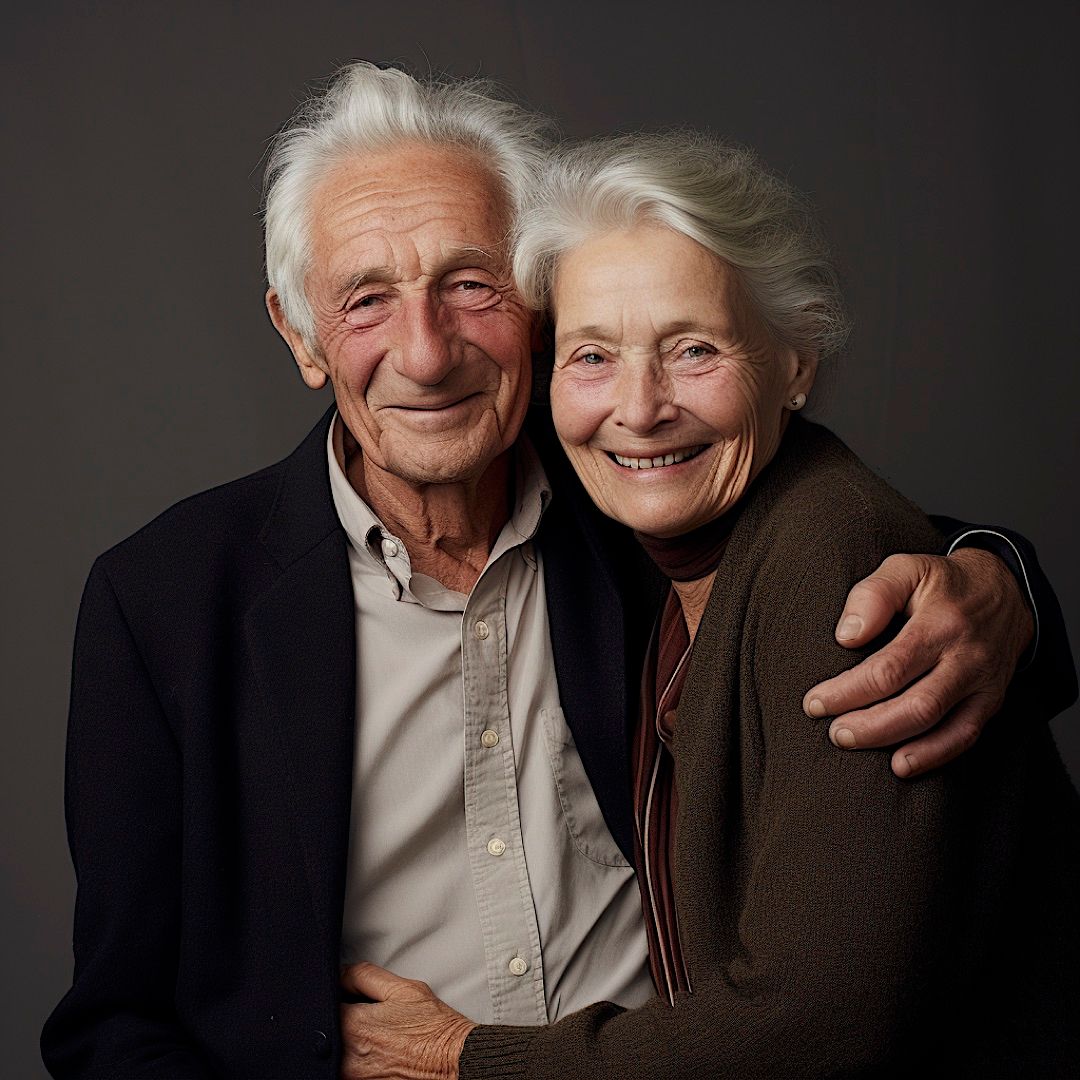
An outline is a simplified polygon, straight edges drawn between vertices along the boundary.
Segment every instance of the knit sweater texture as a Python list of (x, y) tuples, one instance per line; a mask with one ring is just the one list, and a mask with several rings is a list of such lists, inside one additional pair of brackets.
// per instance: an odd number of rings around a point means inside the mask
[(892, 776), (889, 751), (841, 752), (828, 741), (828, 720), (807, 719), (801, 702), (807, 688), (854, 665), (882, 642), (860, 652), (839, 647), (831, 634), (849, 587), (893, 552), (938, 551), (940, 538), (923, 514), (862, 464), (839, 440), (818, 425), (794, 418), (775, 457), (743, 499), (702, 620), (678, 713), (673, 751), (679, 798), (672, 876), (692, 991), (670, 1004), (658, 997), (632, 1012), (601, 1002), (548, 1027), (479, 1026), (469, 1035), (460, 1063), (461, 1080), (520, 1077), (583, 1080), (646, 1078), (790, 1078), (930, 1075), (1051, 1078), (1080, 1075), (1080, 806), (1045, 724), (993, 720), (975, 748), (942, 770), (905, 782)]

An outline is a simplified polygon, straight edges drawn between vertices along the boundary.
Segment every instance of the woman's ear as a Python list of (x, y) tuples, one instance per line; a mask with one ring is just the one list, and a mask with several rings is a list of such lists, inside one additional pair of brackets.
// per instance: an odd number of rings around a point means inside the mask
[(798, 394), (802, 394), (808, 397), (813, 387), (818, 367), (819, 355), (815, 352), (800, 354), (795, 354), (795, 373), (789, 385), (789, 397), (793, 397)]

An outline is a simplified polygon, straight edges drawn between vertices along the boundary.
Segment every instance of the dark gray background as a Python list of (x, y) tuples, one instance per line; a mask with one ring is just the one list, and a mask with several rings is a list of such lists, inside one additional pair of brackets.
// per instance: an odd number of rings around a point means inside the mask
[[(857, 325), (852, 348), (815, 410), (883, 474), (928, 509), (1020, 529), (1035, 542), (1080, 642), (1080, 580), (1073, 551), (1078, 446), (1076, 145), (1078, 9), (1075, 4), (899, 3), (462, 2), (144, 3), (23, 4), (5, 16), (2, 339), (4, 360), (4, 743), (0, 814), (6, 827), (0, 887), (6, 991), (1, 1016), (4, 1076), (39, 1077), (36, 1032), (68, 980), (72, 885), (62, 821), (62, 763), (70, 640), (82, 582), (93, 557), (180, 497), (260, 467), (290, 450), (325, 404), (306, 390), (264, 313), (258, 201), (259, 165), (268, 138), (312, 83), (352, 57), (389, 60), (503, 80), (527, 102), (556, 114), (570, 135), (675, 123), (707, 126), (754, 147), (816, 199), (844, 264)], [(1080, 774), (1080, 736), (1075, 708), (1054, 724), (1076, 776)]]

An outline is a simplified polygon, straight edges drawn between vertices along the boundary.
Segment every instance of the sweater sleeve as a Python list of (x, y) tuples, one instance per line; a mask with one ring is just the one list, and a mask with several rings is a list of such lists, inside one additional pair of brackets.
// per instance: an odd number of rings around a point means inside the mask
[(544, 1029), (477, 1027), (466, 1043), (460, 1076), (625, 1080), (629, 1077), (718, 1078), (887, 1075), (920, 1060), (929, 1048), (919, 1027), (946, 981), (941, 968), (948, 933), (959, 895), (952, 878), (963, 875), (964, 838), (949, 820), (957, 771), (947, 768), (912, 782), (893, 777), (887, 752), (844, 753), (828, 743), (827, 722), (807, 719), (800, 705), (805, 688), (858, 662), (860, 655), (837, 646), (830, 631), (850, 582), (874, 567), (891, 550), (934, 550), (938, 538), (926, 524), (897, 536), (849, 506), (849, 527), (799, 537), (798, 558), (781, 547), (759, 569), (739, 638), (717, 632), (707, 613), (694, 650), (716, 656), (717, 672), (738, 668), (737, 690), (725, 699), (737, 718), (711, 714), (712, 732), (683, 731), (684, 712), (706, 715), (717, 699), (707, 681), (696, 700), (684, 693), (676, 736), (676, 759), (692, 757), (677, 773), (681, 791), (675, 870), (681, 929), (693, 990), (670, 1004), (657, 998), (633, 1012), (600, 1003)]

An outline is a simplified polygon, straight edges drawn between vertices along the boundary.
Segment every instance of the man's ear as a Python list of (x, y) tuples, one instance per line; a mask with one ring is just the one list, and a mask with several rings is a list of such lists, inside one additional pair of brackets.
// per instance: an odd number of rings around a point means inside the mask
[(272, 323), (290, 348), (303, 380), (309, 388), (319, 390), (327, 383), (328, 371), (322, 357), (317, 355), (309, 348), (302, 335), (287, 321), (279, 295), (274, 287), (270, 287), (266, 294), (266, 306)]

